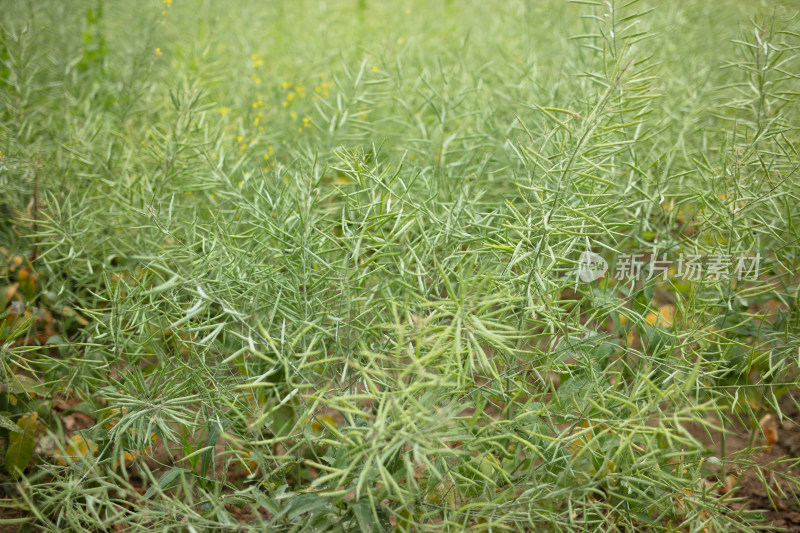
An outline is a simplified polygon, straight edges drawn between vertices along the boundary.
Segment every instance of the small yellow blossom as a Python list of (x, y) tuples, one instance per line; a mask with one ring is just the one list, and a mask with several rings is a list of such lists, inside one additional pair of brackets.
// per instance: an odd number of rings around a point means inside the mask
[(286, 89), (292, 85), (292, 83), (290, 82), (283, 82), (282, 84), (282, 88), (285, 89)]
[(263, 106), (263, 101), (259, 100), (259, 101), (253, 103), (252, 106), (254, 109), (259, 107)]
[(231, 113), (232, 109), (228, 107), (222, 107), (218, 108), (218, 113), (219, 111), (220, 115), (224, 117), (230, 113)]
[(253, 53), (251, 56), (252, 61), (253, 60), (257, 60), (259, 56), (257, 53)]
[(303, 128), (301, 127), (299, 127), (298, 130), (299, 133), (302, 133), (303, 132)]
[(157, 57), (162, 55), (162, 52), (160, 48), (156, 48), (155, 50), (155, 54)]
[(243, 139), (244, 138), (240, 135), (238, 136), (237, 137), (237, 142), (241, 142)]
[(270, 154), (266, 154), (262, 157), (266, 160), (269, 160), (271, 155)]
[(289, 102), (288, 101), (284, 101), (283, 103), (282, 101), (282, 107), (287, 107), (289, 106)]
[(377, 72), (379, 70), (378, 66), (373, 66), (372, 69), (373, 72)]
[(297, 113), (294, 111), (293, 110), (290, 114), (291, 118), (296, 119), (297, 117)]
[(292, 101), (294, 98), (295, 94), (294, 92), (290, 92), (289, 94), (288, 92), (287, 99), (288, 101)]
[(304, 117), (303, 119), (304, 125), (308, 125), (310, 120), (308, 117)]
[(260, 59), (253, 62), (253, 67), (258, 67), (262, 65), (263, 65), (263, 60), (260, 60)]

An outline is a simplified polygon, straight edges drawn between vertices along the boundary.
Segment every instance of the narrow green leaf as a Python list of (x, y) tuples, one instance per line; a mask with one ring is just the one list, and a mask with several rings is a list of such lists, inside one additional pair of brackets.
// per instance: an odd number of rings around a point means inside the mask
[(159, 479), (157, 484), (150, 487), (144, 495), (145, 500), (152, 497), (160, 487), (163, 491), (168, 484), (175, 480), (180, 475), (184, 473), (191, 473), (191, 471), (180, 467), (174, 467), (163, 474)]
[(370, 507), (368, 498), (364, 497), (357, 502), (352, 507), (354, 513), (360, 529), (362, 533), (373, 533), (375, 524), (373, 514)]

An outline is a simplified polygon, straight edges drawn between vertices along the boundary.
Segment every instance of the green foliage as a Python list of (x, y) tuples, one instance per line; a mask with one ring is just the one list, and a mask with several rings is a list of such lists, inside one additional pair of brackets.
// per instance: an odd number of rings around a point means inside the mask
[(85, 19), (85, 28), (82, 35), (83, 49), (83, 56), (78, 66), (83, 69), (89, 69), (94, 62), (102, 73), (103, 68), (102, 59), (108, 52), (104, 35), (101, 26), (103, 14), (103, 2), (98, 0), (94, 6), (87, 8)]
[[(0, 436), (8, 481), (18, 481), (16, 506), (39, 531), (125, 530), (514, 531), (754, 531), (763, 520), (725, 494), (728, 472), (754, 472), (766, 481), (775, 467), (725, 448), (707, 450), (697, 432), (739, 428), (760, 445), (759, 419), (780, 409), (798, 383), (798, 93), (797, 18), (790, 8), (742, 2), (476, 2), (239, 2), (134, 2), (83, 0), (74, 2), (5, 2), (0, 44), (0, 304)], [(735, 255), (762, 255), (758, 279), (654, 277), (634, 283), (614, 276), (622, 254)], [(587, 249), (611, 260), (605, 279), (579, 283), (574, 266)], [(77, 411), (92, 423), (72, 430), (62, 420)], [(781, 489), (795, 495), (800, 482), (786, 474)]]

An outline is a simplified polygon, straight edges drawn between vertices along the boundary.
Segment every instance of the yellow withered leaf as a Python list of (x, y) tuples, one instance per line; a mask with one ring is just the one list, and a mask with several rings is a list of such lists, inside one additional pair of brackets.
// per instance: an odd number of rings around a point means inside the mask
[(56, 463), (63, 466), (70, 464), (87, 457), (94, 455), (97, 451), (98, 447), (96, 443), (80, 434), (74, 434), (71, 438), (67, 445), (66, 455), (55, 457)]
[(20, 431), (9, 433), (8, 447), (5, 457), (6, 468), (16, 479), (24, 470), (33, 457), (34, 448), (36, 443), (36, 429), (38, 413), (35, 412), (21, 417), (17, 422), (17, 426)]
[(657, 311), (650, 311), (645, 318), (645, 321), (652, 326), (671, 327), (673, 322), (675, 306), (671, 304), (662, 305)]
[(777, 422), (772, 415), (768, 413), (762, 417), (759, 423), (761, 429), (766, 439), (768, 445), (772, 445), (778, 442), (778, 426)]
[(326, 415), (322, 415), (316, 417), (312, 422), (312, 430), (315, 432), (319, 432), (323, 430), (325, 425), (329, 425), (333, 427), (337, 427), (337, 422), (330, 416)]

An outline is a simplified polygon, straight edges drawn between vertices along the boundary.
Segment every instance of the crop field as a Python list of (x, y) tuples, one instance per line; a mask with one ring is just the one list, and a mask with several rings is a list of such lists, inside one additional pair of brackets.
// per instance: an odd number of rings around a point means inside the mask
[(0, 0), (0, 532), (10, 531), (695, 532), (800, 531), (800, 4), (774, 0), (492, 1), (464, 0)]

